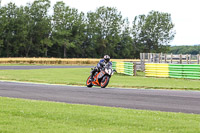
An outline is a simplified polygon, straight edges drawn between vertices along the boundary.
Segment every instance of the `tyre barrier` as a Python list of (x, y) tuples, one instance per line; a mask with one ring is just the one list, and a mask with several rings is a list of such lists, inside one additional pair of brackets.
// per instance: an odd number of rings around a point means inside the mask
[(200, 65), (198, 64), (161, 64), (149, 63), (145, 63), (145, 76), (160, 77), (164, 77), (179, 78), (196, 79), (200, 79)]
[(127, 75), (133, 76), (134, 74), (134, 64), (131, 62), (112, 62), (112, 68), (116, 70), (118, 72), (116, 73), (121, 73)]

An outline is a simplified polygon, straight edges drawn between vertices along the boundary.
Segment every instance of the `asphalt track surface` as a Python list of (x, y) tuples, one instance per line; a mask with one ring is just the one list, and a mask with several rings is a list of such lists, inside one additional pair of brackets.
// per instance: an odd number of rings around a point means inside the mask
[(117, 107), (146, 110), (152, 110), (168, 112), (178, 112), (189, 113), (200, 114), (200, 92), (196, 91), (180, 91), (170, 90), (132, 89), (110, 88), (103, 88), (95, 87), (91, 88), (74, 86), (58, 85), (41, 84), (16, 82), (0, 81), (0, 97), (8, 97), (29, 99), (51, 101), (62, 102), (76, 104), (84, 104), (104, 106)]
[[(74, 86), (58, 85), (43, 84), (29, 83), (16, 82), (0, 81), (0, 96), (5, 97), (22, 98), (26, 99), (41, 100), (61, 102), (76, 104), (84, 104), (104, 106), (117, 107), (128, 108), (133, 109), (152, 110), (168, 112), (178, 112), (189, 113), (200, 114), (200, 91), (181, 91), (169, 90), (133, 89), (111, 88), (103, 88), (95, 87), (91, 88)], [(93, 66), (0, 66), (0, 70), (13, 69), (23, 70), (24, 69), (35, 69), (58, 68), (90, 68)]]

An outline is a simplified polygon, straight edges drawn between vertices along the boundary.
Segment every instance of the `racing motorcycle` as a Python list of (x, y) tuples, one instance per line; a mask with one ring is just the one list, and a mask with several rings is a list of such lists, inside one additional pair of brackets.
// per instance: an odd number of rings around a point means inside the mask
[[(113, 67), (109, 64), (104, 64), (104, 67), (99, 71), (101, 72), (96, 72), (94, 75), (94, 80), (92, 81), (90, 81), (91, 75), (89, 76), (86, 82), (87, 87), (98, 86), (102, 87), (100, 88), (105, 88), (108, 84), (111, 77), (114, 73), (115, 72), (117, 71), (111, 68)], [(92, 71), (91, 72), (92, 74)]]

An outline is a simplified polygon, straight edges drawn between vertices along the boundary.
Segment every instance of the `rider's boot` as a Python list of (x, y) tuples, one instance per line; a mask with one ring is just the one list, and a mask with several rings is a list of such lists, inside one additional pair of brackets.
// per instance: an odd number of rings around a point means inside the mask
[(95, 69), (94, 69), (91, 74), (91, 77), (89, 81), (91, 82), (94, 81), (94, 75), (97, 70)]
[(89, 80), (90, 82), (94, 81), (94, 79), (92, 75), (91, 78)]
[(94, 81), (94, 72), (92, 72), (89, 80), (90, 82)]

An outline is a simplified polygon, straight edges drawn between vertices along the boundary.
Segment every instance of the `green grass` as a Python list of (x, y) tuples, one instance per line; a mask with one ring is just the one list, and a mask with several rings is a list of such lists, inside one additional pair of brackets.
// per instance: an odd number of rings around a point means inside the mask
[(92, 66), (94, 65), (88, 64), (40, 64), (32, 63), (34, 64), (24, 63), (19, 63), (17, 64), (0, 64), (0, 66), (51, 66), (49, 65), (54, 66)]
[(97, 132), (102, 133), (119, 132), (154, 133), (163, 133), (167, 132), (180, 133), (196, 133), (200, 131), (200, 115), (179, 113), (173, 113), (153, 111), (145, 111), (128, 109), (118, 108), (104, 107), (85, 105), (74, 105), (70, 104), (49, 102), (42, 101), (26, 100), (22, 99), (6, 98), (0, 97), (0, 132), (3, 133), (11, 132), (16, 133), (26, 133), (24, 132), (33, 133), (61, 133), (65, 132), (76, 133), (82, 132), (80, 133)]
[[(33, 82), (46, 83), (57, 84), (78, 85), (85, 85), (86, 80), (90, 73), (90, 69), (88, 68), (69, 68), (63, 69), (43, 69), (23, 70), (0, 70), (0, 80), (11, 80), (22, 81)], [(111, 87), (118, 87), (139, 88), (144, 88), (165, 89), (175, 89), (196, 90), (200, 90), (200, 80), (177, 79), (169, 78), (154, 78), (141, 76), (129, 76), (118, 74), (114, 74), (112, 77), (108, 86)], [(139, 73), (139, 75), (142, 75), (142, 73)]]
[[(87, 133), (92, 132), (142, 132), (154, 133), (167, 132), (180, 132), (195, 133), (200, 131), (200, 115), (179, 113), (172, 113), (153, 111), (146, 111), (117, 108), (104, 107), (85, 105), (76, 105), (61, 103), (57, 103), (40, 101), (6, 98), (0, 97), (0, 133), (15, 132), (20, 133), (27, 132), (32, 133), (43, 132), (54, 133), (67, 132), (73, 133), (83, 132)], [(74, 68), (68, 69), (46, 69), (24, 70), (0, 70), (0, 80), (12, 80), (34, 82), (57, 84), (84, 85), (86, 80), (89, 75), (90, 69), (86, 68)], [(200, 80), (169, 79), (167, 78), (149, 78), (143, 77), (143, 73), (138, 73), (140, 76), (135, 77), (116, 74), (111, 78), (109, 86), (114, 86), (144, 88), (157, 88), (180, 89), (193, 89), (198, 90), (200, 87)]]

